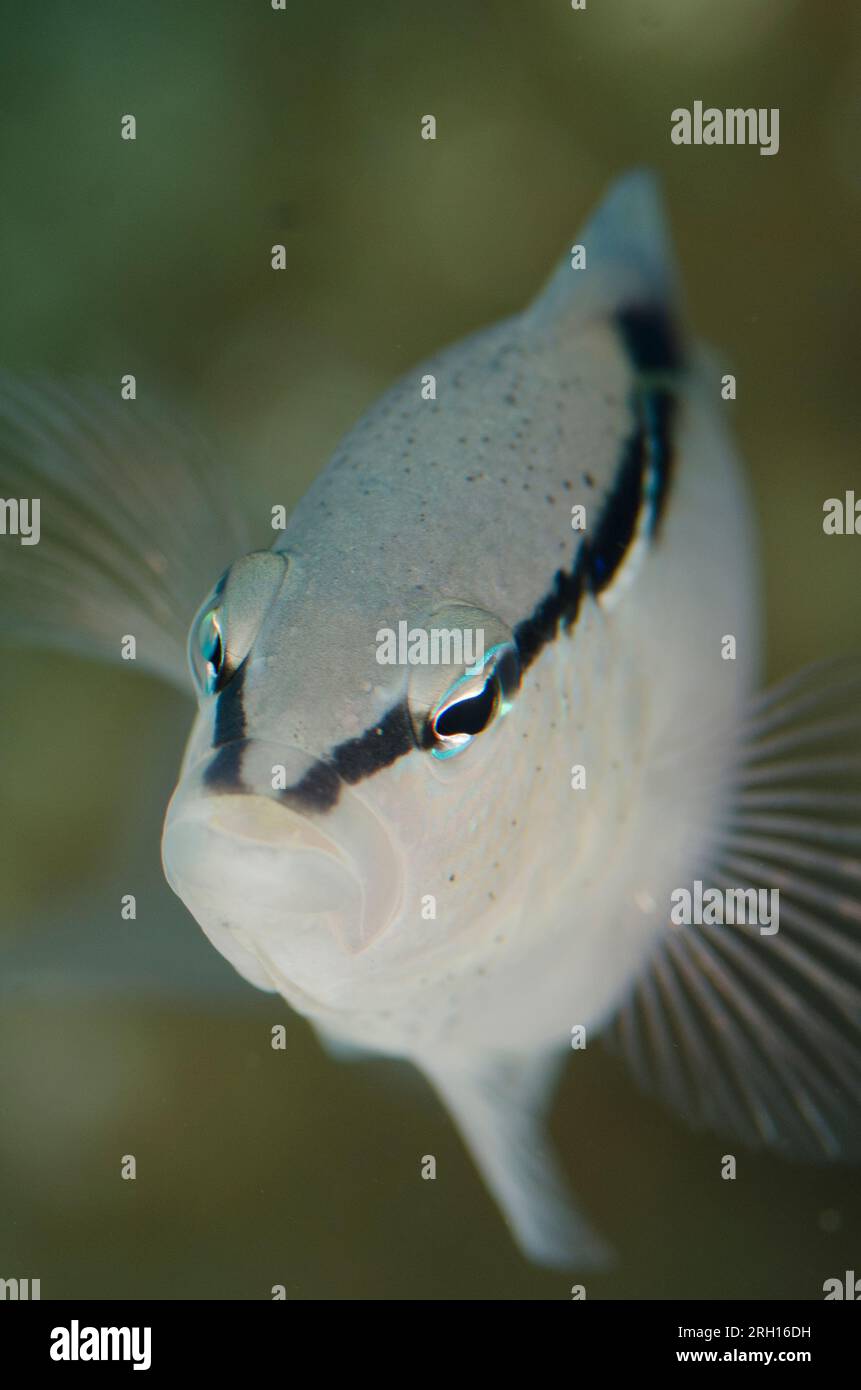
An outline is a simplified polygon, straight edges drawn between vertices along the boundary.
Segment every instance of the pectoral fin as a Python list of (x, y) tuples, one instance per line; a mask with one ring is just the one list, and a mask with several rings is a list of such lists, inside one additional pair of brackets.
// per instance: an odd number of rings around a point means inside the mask
[(746, 729), (744, 755), (738, 774), (735, 811), (726, 827), (708, 883), (722, 889), (760, 887), (779, 890), (778, 930), (748, 924), (671, 927), (609, 1035), (645, 1088), (662, 1096), (695, 1123), (795, 1157), (842, 1159), (861, 1158), (861, 667), (855, 662), (809, 668), (757, 700)]
[(107, 659), (119, 659), (123, 637), (135, 636), (137, 663), (189, 691), (185, 651), (188, 626), (211, 585), (231, 561), (250, 548), (246, 522), (229, 495), (226, 479), (213, 453), (190, 428), (140, 400), (122, 401), (87, 383), (22, 379), (0, 372), (0, 498), (38, 500), (40, 534), (35, 543), (22, 544), (13, 534), (0, 535), (0, 633)]

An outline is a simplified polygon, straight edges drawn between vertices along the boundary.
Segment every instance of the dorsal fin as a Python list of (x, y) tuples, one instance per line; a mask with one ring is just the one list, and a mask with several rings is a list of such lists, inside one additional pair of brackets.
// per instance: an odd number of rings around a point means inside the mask
[(577, 324), (596, 318), (611, 317), (632, 305), (664, 305), (669, 316), (675, 317), (679, 293), (675, 264), (656, 177), (645, 170), (635, 170), (618, 179), (572, 243), (585, 247), (585, 266), (581, 269), (572, 268), (571, 248), (525, 315), (529, 324), (541, 328), (570, 318)]

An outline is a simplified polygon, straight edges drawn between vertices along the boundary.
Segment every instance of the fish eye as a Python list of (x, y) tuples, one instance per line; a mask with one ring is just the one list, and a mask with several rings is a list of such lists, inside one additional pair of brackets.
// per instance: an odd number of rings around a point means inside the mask
[(250, 553), (234, 562), (211, 591), (199, 609), (189, 631), (188, 656), (198, 691), (207, 696), (222, 691), (246, 659), (289, 568), (289, 558), (282, 552), (264, 551)]
[(449, 758), (463, 751), (472, 743), (474, 738), (510, 709), (513, 696), (519, 684), (519, 664), (513, 645), (506, 643), (492, 648), (486, 655), (480, 670), (472, 669), (455, 682), (429, 714), (427, 724), (427, 742), (433, 755), (438, 758)]
[(225, 652), (220, 622), (220, 612), (216, 609), (210, 609), (201, 618), (198, 625), (197, 640), (198, 651), (203, 661), (203, 684), (207, 693), (213, 693), (217, 687), (223, 669)]

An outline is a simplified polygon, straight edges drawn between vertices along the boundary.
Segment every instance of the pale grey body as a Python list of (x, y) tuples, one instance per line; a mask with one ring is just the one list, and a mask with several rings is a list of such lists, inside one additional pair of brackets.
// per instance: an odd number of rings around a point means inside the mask
[[(359, 950), (344, 950), (325, 903), (314, 918), (291, 905), (291, 864), (267, 801), (271, 875), (249, 865), (248, 804), (180, 783), (164, 841), (167, 876), (205, 928), (255, 982), (275, 988), (336, 1040), (410, 1057), (446, 1087), (451, 1076), (474, 1080), (526, 1058), (532, 1093), (541, 1093), (541, 1060), (552, 1075), (576, 1024), (599, 1025), (620, 1000), (666, 926), (669, 893), (710, 855), (756, 649), (753, 549), (731, 447), (721, 423), (717, 383), (689, 370), (676, 384), (673, 487), (658, 542), (631, 545), (609, 589), (584, 599), (574, 627), (550, 640), (525, 674), (513, 708), (450, 765), (417, 748), (343, 793), (353, 817), (372, 820), (377, 834), (359, 869), (365, 893), (392, 886)], [(586, 229), (587, 270), (564, 266), (533, 310), (473, 337), (409, 373), (353, 430), (291, 517), (276, 549), (289, 555), (289, 572), (266, 610), (248, 656), (243, 691), (245, 737), (268, 749), (245, 782), (267, 797), (271, 767), (293, 749), (295, 781), (320, 757), (375, 724), (408, 692), (409, 670), (378, 665), (377, 630), (422, 622), (448, 601), (474, 604), (512, 630), (532, 613), (583, 540), (571, 524), (572, 505), (583, 502), (594, 524), (614, 483), (631, 429), (635, 374), (612, 315), (622, 295), (651, 295), (665, 253), (650, 185), (634, 179), (602, 216), (628, 244)], [(190, 767), (213, 744), (214, 702), (206, 701), (190, 745)], [(202, 805), (215, 818), (223, 801), (229, 824), (197, 833)], [(740, 655), (728, 674), (720, 655), (725, 634), (735, 637)], [(502, 1151), (503, 1139), (488, 1126), (477, 1147)], [(572, 790), (571, 765), (585, 767), (587, 789)], [(190, 799), (195, 827), (193, 846), (183, 832)], [(431, 374), (437, 400), (422, 400), (421, 383)], [(513, 1217), (520, 1230), (533, 1219), (527, 1209)], [(313, 819), (324, 833), (333, 813)]]
[[(478, 611), (500, 647), (509, 646), (608, 515), (635, 420), (632, 398), (643, 380), (616, 318), (626, 305), (675, 299), (655, 188), (644, 175), (620, 183), (580, 238), (588, 251), (585, 271), (564, 264), (531, 309), (456, 346), (406, 375), (354, 429), (295, 511), (271, 554), (251, 554), (234, 565), (192, 629), (192, 645), (219, 632), (213, 689), (199, 688), (199, 711), (164, 830), (166, 876), (221, 952), (256, 986), (277, 990), (331, 1042), (408, 1057), (428, 1074), (448, 1102), (523, 1248), (539, 1260), (588, 1263), (604, 1252), (571, 1207), (539, 1130), (574, 1027), (585, 1024), (590, 1042), (642, 978), (655, 1046), (643, 1078), (686, 1109), (773, 1142), (780, 1129), (766, 1071), (728, 1066), (742, 1100), (709, 1075), (710, 1045), (695, 1042), (703, 1090), (684, 1091), (664, 1029), (684, 1015), (677, 979), (693, 978), (667, 928), (671, 891), (726, 862), (750, 735), (748, 709), (759, 656), (757, 572), (749, 511), (724, 423), (718, 376), (697, 351), (672, 373), (672, 465), (659, 523), (651, 528), (645, 498), (610, 583), (585, 585), (573, 622), (557, 622), (524, 668), (508, 714), (499, 714), (455, 757), (439, 759), (421, 741), (428, 717), (459, 673), (384, 666), (376, 658), (380, 628), (432, 624), (435, 614)], [(851, 1147), (832, 1138), (831, 1110), (855, 1127), (855, 1079), (848, 1080), (851, 1103), (793, 1101), (786, 1128), (798, 1118), (825, 1150)], [(719, 1011), (731, 985), (753, 1015), (724, 960), (708, 962), (709, 987), (695, 990), (698, 1010)], [(415, 739), (374, 763), (375, 733), (384, 752), (398, 708), (408, 710)], [(771, 873), (790, 885), (786, 827), (773, 824)], [(807, 699), (756, 716), (767, 733), (812, 703)], [(838, 1002), (852, 1028), (847, 1065), (857, 1069), (857, 998)], [(745, 1059), (746, 1037), (724, 1020), (720, 1036)], [(802, 987), (826, 988), (793, 947)], [(769, 1060), (782, 1077), (796, 1055), (784, 1044)], [(351, 744), (361, 740), (368, 767), (353, 774)], [(571, 530), (571, 508), (584, 504), (586, 532)], [(422, 399), (426, 376), (436, 378), (436, 400)], [(573, 766), (585, 769), (586, 788), (572, 789)], [(828, 975), (829, 1009), (844, 986)], [(762, 823), (747, 838), (763, 854)], [(636, 1064), (636, 1028), (625, 1037)]]

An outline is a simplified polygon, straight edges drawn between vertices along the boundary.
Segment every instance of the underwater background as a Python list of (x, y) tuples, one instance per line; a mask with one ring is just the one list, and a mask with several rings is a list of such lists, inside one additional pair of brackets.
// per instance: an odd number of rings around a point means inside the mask
[[(565, 0), (294, 0), (279, 14), (264, 0), (90, 0), (89, 4), (0, 2), (0, 366), (117, 381), (126, 372), (189, 412), (232, 462), (267, 546), (270, 505), (294, 505), (345, 430), (395, 376), (435, 349), (524, 305), (541, 285), (610, 181), (631, 165), (648, 164), (661, 176), (694, 328), (717, 347), (739, 384), (733, 416), (761, 530), (769, 680), (813, 659), (861, 650), (861, 538), (823, 536), (822, 501), (860, 484), (858, 404), (861, 8), (838, 0), (593, 0), (579, 13)], [(0, 1277), (40, 1278), (43, 1298), (267, 1298), (282, 1283), (289, 1298), (567, 1298), (574, 1277), (531, 1266), (517, 1251), (442, 1107), (411, 1067), (386, 1060), (336, 1064), (280, 999), (255, 991), (215, 952), (161, 876), (160, 828), (192, 716), (191, 704), (128, 664), (118, 669), (5, 644), (0, 657)], [(689, 1128), (638, 1091), (621, 1063), (595, 1047), (572, 1056), (554, 1111), (553, 1132), (581, 1206), (619, 1255), (613, 1270), (584, 1277), (589, 1298), (821, 1298), (823, 1279), (860, 1267), (858, 1170), (788, 1164)], [(780, 151), (671, 145), (669, 112), (692, 104), (780, 108)], [(738, 1180), (719, 1180), (721, 1153), (738, 1155)], [(270, 270), (273, 243), (287, 245), (287, 272)], [(120, 140), (121, 115), (137, 116), (137, 141)], [(122, 894), (137, 895), (137, 921), (120, 919)], [(437, 1181), (420, 1180), (420, 1157), (437, 1156)], [(423, 114), (437, 116), (437, 141), (419, 139)], [(120, 1180), (122, 1155), (137, 1156), (137, 1181)], [(269, 1046), (274, 1024), (287, 1025), (286, 1051)]]

